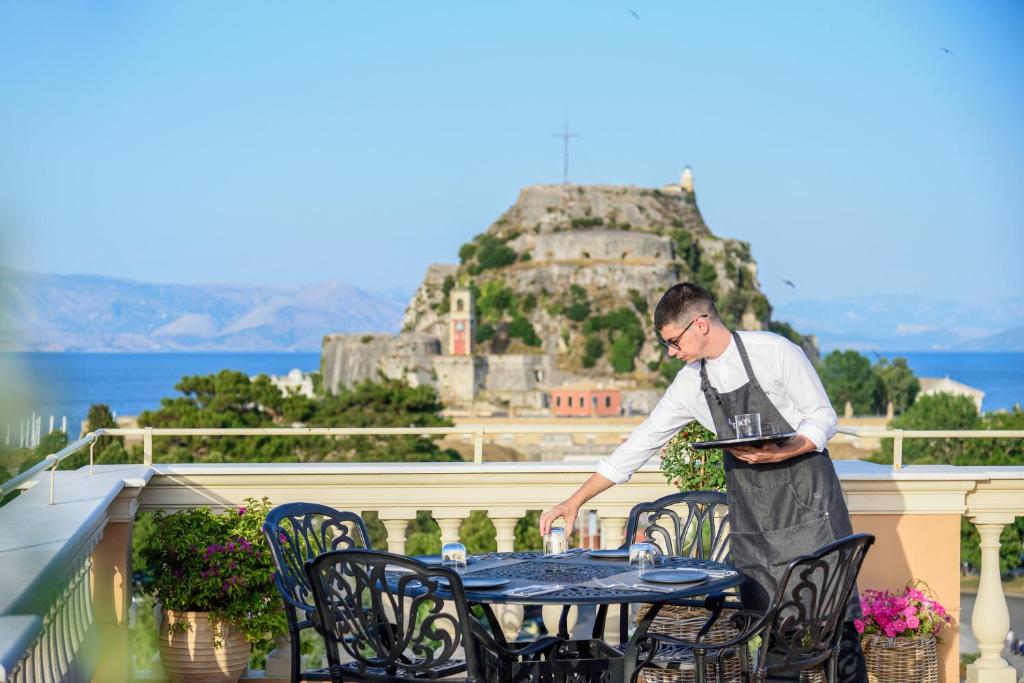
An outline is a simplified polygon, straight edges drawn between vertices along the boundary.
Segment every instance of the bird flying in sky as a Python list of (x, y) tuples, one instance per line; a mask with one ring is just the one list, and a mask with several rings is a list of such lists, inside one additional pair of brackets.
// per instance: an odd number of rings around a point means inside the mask
[(632, 9), (628, 9), (629, 13), (637, 20), (641, 19), (640, 18), (639, 14), (634, 10)]
[(952, 56), (954, 54), (950, 49), (943, 47), (938, 48), (943, 51), (945, 53)]
[(787, 279), (783, 279), (784, 284), (785, 284), (795, 289), (795, 284), (791, 281)]

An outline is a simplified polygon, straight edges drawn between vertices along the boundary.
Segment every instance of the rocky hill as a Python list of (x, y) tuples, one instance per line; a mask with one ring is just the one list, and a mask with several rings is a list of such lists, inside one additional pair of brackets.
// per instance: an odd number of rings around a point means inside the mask
[(484, 232), (460, 248), (460, 265), (432, 265), (404, 315), (403, 330), (447, 339), (449, 292), (457, 286), (470, 288), (475, 293), (477, 354), (534, 353), (552, 355), (559, 370), (603, 378), (611, 374), (646, 384), (674, 374), (678, 367), (669, 366), (652, 329), (653, 308), (664, 289), (680, 281), (695, 281), (713, 291), (725, 322), (739, 329), (775, 329), (799, 339), (793, 330), (770, 323), (771, 307), (759, 288), (756, 265), (747, 242), (715, 236), (702, 219), (691, 184), (685, 175), (682, 183), (657, 189), (609, 186), (537, 185), (524, 188), (515, 203)]

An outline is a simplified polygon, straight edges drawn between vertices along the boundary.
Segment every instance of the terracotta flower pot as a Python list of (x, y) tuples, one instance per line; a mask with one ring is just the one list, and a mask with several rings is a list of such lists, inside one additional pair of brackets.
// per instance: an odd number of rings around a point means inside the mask
[[(222, 641), (219, 647), (215, 645), (214, 629), (206, 612), (192, 612), (178, 613), (164, 609), (160, 627), (159, 640), (160, 657), (169, 680), (173, 683), (236, 683), (246, 670), (249, 658), (250, 646), (242, 632), (232, 624), (218, 624)], [(182, 633), (172, 633), (170, 626), (183, 620), (189, 622), (190, 629)]]

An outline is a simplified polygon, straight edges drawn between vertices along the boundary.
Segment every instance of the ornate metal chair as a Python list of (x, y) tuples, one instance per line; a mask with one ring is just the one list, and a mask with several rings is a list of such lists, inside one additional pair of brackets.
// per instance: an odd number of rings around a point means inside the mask
[[(838, 655), (843, 623), (854, 592), (856, 579), (874, 537), (869, 534), (855, 534), (825, 546), (811, 554), (799, 557), (789, 563), (770, 605), (765, 614), (741, 609), (727, 618), (740, 634), (724, 642), (708, 643), (706, 636), (718, 615), (717, 610), (694, 640), (685, 640), (659, 633), (647, 633), (642, 642), (641, 667), (671, 668), (693, 670), (697, 682), (702, 683), (708, 680), (709, 667), (728, 653), (735, 653), (746, 661), (749, 643), (756, 637), (761, 638), (753, 664), (743, 672), (743, 679), (763, 682), (768, 675), (823, 670), (827, 681), (837, 681)], [(721, 681), (721, 667), (717, 668), (716, 680)]]
[[(459, 575), (448, 568), (428, 566), (413, 559), (379, 551), (341, 550), (328, 552), (305, 563), (305, 570), (317, 608), (316, 627), (325, 640), (331, 681), (338, 683), (345, 680), (394, 682), (436, 679), (464, 673), (466, 683), (552, 680), (551, 656), (563, 640), (549, 636), (527, 644), (500, 645), (471, 614)], [(455, 658), (461, 646), (466, 660)], [(342, 662), (342, 652), (351, 660)]]
[(730, 527), (725, 493), (714, 491), (688, 491), (665, 496), (654, 501), (636, 504), (630, 512), (626, 534), (627, 544), (640, 540), (657, 544), (665, 554), (683, 557), (693, 557), (728, 563), (729, 547), (728, 543)]
[[(653, 501), (640, 503), (632, 508), (627, 525), (625, 549), (633, 542), (650, 542), (656, 544), (666, 555), (704, 559), (728, 563), (730, 523), (725, 493), (714, 491), (689, 491), (668, 495)], [(721, 609), (725, 596), (719, 594), (702, 601), (688, 600), (664, 607), (652, 626), (656, 630), (665, 630), (670, 633), (695, 635), (690, 626), (696, 622), (698, 630), (705, 616), (695, 617), (700, 609), (717, 607)], [(623, 605), (620, 609), (620, 643), (628, 641), (629, 609)], [(685, 624), (686, 628), (681, 630), (668, 626), (673, 621)]]
[(277, 506), (270, 511), (262, 527), (276, 564), (275, 582), (285, 606), (291, 649), (290, 669), (292, 683), (304, 680), (331, 680), (327, 670), (302, 671), (300, 633), (311, 626), (315, 608), (308, 581), (303, 569), (305, 562), (327, 551), (341, 549), (370, 547), (369, 537), (365, 524), (359, 515), (313, 503), (297, 502)]

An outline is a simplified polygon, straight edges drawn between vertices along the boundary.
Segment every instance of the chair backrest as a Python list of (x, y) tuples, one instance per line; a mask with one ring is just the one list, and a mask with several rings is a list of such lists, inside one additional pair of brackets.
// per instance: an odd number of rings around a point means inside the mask
[[(347, 677), (355, 668), (358, 678), (391, 676), (388, 680), (412, 680), (417, 677), (430, 677), (430, 672), (449, 666), (458, 647), (472, 642), (471, 617), (460, 578), (455, 572), (444, 567), (429, 566), (407, 557), (373, 550), (339, 550), (325, 553), (305, 563), (305, 572), (313, 593), (317, 611), (317, 629), (324, 636), (331, 673), (340, 680), (342, 674), (340, 652), (345, 652), (351, 660), (345, 664)], [(476, 672), (473, 647), (464, 647), (469, 673)], [(450, 591), (449, 596), (439, 597), (438, 590)]]
[(870, 534), (855, 534), (831, 543), (810, 554), (796, 558), (788, 564), (767, 612), (770, 637), (764, 637), (761, 645), (760, 668), (766, 665), (768, 649), (771, 643), (773, 672), (797, 671), (824, 662), (838, 647), (849, 604), (854, 597), (855, 583), (867, 551), (876, 538)]
[(627, 544), (636, 542), (638, 532), (642, 540), (657, 544), (665, 554), (727, 562), (729, 558), (729, 542), (730, 525), (725, 493), (712, 491), (688, 491), (665, 496), (654, 501), (637, 504), (630, 512), (626, 537)]
[(303, 567), (305, 562), (327, 551), (352, 548), (370, 548), (368, 531), (360, 516), (352, 512), (337, 510), (328, 506), (313, 503), (297, 502), (277, 506), (270, 511), (262, 527), (263, 532), (267, 539), (276, 565), (278, 588), (287, 605), (309, 615), (315, 607)]

